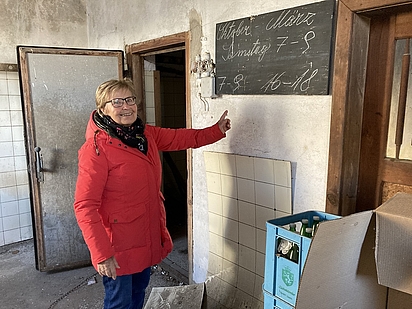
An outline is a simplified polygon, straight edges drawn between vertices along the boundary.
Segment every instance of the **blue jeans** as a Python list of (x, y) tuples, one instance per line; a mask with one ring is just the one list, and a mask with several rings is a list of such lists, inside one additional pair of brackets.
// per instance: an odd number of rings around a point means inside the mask
[(150, 278), (151, 270), (150, 266), (141, 272), (130, 275), (117, 276), (116, 280), (106, 276), (103, 276), (103, 282), (105, 290), (104, 309), (142, 309), (143, 307), (145, 295), (145, 291), (148, 285)]

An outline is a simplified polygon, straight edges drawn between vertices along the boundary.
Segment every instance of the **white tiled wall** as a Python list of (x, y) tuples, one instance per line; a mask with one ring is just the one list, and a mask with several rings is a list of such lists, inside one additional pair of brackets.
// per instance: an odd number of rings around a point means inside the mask
[(33, 237), (29, 193), (29, 187), (26, 158), (24, 143), (22, 107), (21, 106), (18, 76), (18, 72), (6, 72), (0, 71), (0, 246), (32, 238)]
[(264, 273), (265, 243), (266, 237), (266, 221), (272, 219), (292, 214), (291, 173), (291, 162), (268, 159), (212, 152), (204, 152), (207, 179), (209, 216), (209, 262), (208, 273), (213, 283), (208, 286), (211, 293), (223, 294), (219, 301), (221, 305), (231, 308), (235, 308), (235, 299), (228, 298), (227, 291), (246, 294), (250, 299), (249, 303), (255, 306), (263, 301), (262, 288)]

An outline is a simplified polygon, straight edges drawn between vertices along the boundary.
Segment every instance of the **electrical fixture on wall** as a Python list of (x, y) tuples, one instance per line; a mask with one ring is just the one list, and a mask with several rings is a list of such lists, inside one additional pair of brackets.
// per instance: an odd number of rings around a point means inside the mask
[(195, 57), (195, 61), (193, 65), (192, 72), (196, 77), (196, 84), (198, 91), (199, 97), (205, 105), (205, 109), (208, 110), (209, 108), (209, 103), (204, 99), (209, 98), (213, 98), (217, 97), (215, 93), (215, 65), (213, 61), (209, 52), (203, 52), (202, 54)]

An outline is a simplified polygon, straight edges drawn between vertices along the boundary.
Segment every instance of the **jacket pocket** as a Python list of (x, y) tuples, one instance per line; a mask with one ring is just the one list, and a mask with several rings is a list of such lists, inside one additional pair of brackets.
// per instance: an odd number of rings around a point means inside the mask
[(109, 215), (109, 221), (111, 229), (111, 242), (116, 252), (123, 251), (138, 247), (142, 247), (146, 245), (146, 239), (148, 231), (148, 221), (144, 215), (146, 211), (146, 204), (141, 204), (136, 207), (123, 210)]

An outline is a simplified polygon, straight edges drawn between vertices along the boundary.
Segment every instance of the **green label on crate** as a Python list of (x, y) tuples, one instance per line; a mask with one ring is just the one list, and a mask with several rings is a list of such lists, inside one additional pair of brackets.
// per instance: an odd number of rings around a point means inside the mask
[(292, 304), (295, 304), (296, 300), (298, 286), (299, 280), (299, 268), (297, 264), (288, 260), (284, 258), (278, 258), (277, 262), (276, 273), (276, 296), (285, 301)]
[(287, 266), (282, 269), (282, 280), (288, 287), (293, 285), (294, 281), (294, 274), (291, 270), (290, 267)]

